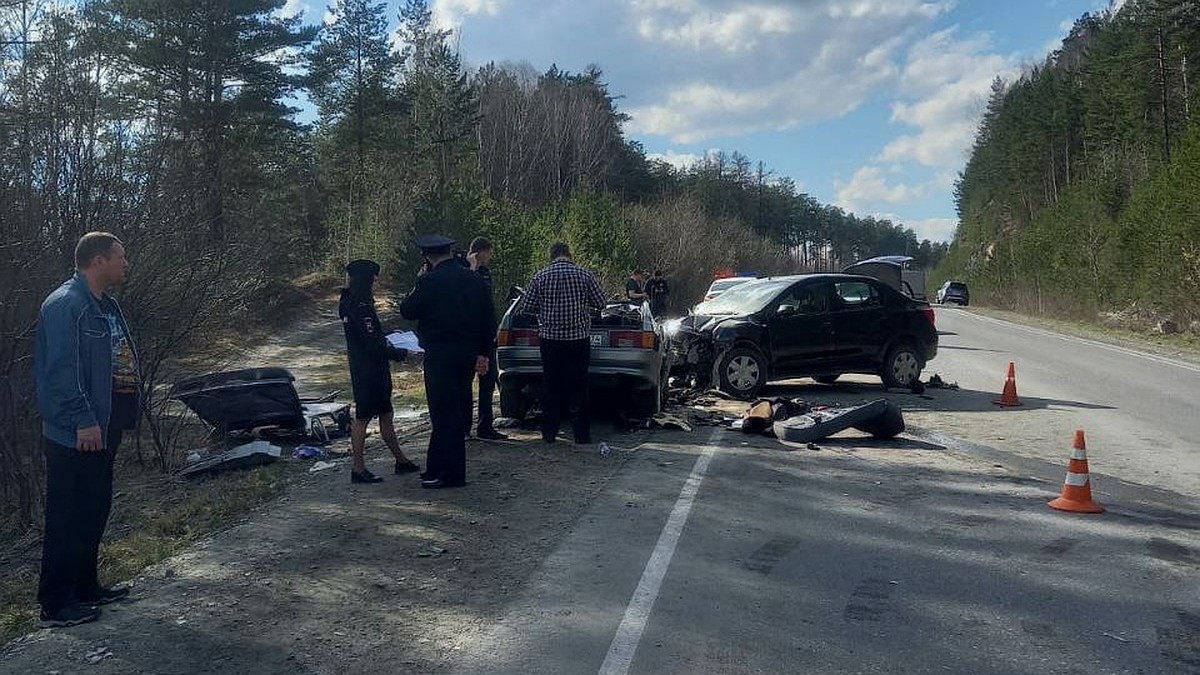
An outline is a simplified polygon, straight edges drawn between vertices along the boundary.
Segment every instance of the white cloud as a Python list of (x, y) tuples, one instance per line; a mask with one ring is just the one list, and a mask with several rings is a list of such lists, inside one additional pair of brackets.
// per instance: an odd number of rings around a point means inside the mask
[[(956, 27), (930, 34), (909, 48), (899, 79), (897, 95), (891, 106), (893, 124), (901, 125), (902, 131), (890, 140), (868, 164), (858, 169), (849, 182), (836, 184), (839, 203), (846, 209), (857, 212), (869, 212), (918, 203), (936, 194), (944, 194), (952, 187), (957, 169), (963, 165), (973, 142), (979, 119), (996, 77), (1011, 77), (1018, 72), (1017, 59), (1012, 56), (995, 53), (989, 36), (980, 34), (961, 37)], [(922, 238), (945, 239), (952, 237), (954, 218), (929, 218), (913, 224)], [(915, 181), (895, 178), (919, 175)]]
[(305, 0), (287, 0), (283, 6), (276, 11), (277, 15), (283, 18), (294, 18), (298, 17), (302, 18), (310, 10)]
[(758, 44), (758, 36), (764, 34), (792, 34), (795, 30), (796, 13), (787, 8), (757, 5), (751, 5), (734, 8), (724, 12), (696, 8), (693, 3), (693, 12), (681, 21), (674, 20), (678, 12), (665, 15), (654, 13), (644, 16), (639, 23), (639, 34), (645, 39), (684, 46), (699, 50), (714, 46), (727, 52), (740, 52), (754, 49)]
[(981, 111), (996, 77), (1013, 75), (1017, 67), (1015, 58), (992, 53), (989, 38), (979, 35), (958, 39), (956, 29), (952, 28), (935, 33), (911, 47), (901, 78), (902, 98), (892, 105), (892, 120), (915, 128), (916, 132), (899, 136), (885, 147), (876, 160), (884, 162), (913, 161), (928, 167), (945, 167), (960, 166), (972, 143)]
[(953, 239), (958, 223), (957, 218), (931, 218), (916, 220), (895, 220), (914, 230), (918, 240), (929, 240), (937, 242), (944, 242)]
[(912, 0), (812, 0), (805, 2), (778, 0), (634, 0), (630, 18), (647, 52), (665, 72), (661, 85), (642, 105), (632, 107), (630, 131), (637, 134), (666, 136), (681, 144), (766, 130), (785, 130), (846, 115), (900, 79), (902, 72), (897, 63), (904, 43), (951, 7), (953, 3)]
[(870, 211), (873, 205), (884, 204), (896, 205), (911, 202), (925, 197), (933, 186), (932, 183), (913, 185), (901, 182), (890, 182), (884, 174), (884, 170), (877, 166), (864, 166), (857, 171), (849, 182), (836, 181), (835, 186), (838, 191), (838, 203), (850, 212)]
[(664, 153), (651, 153), (647, 155), (647, 158), (653, 161), (660, 161), (680, 169), (684, 169), (696, 164), (704, 158), (702, 156), (692, 153), (681, 153), (674, 151), (668, 151)]
[(431, 7), (434, 24), (439, 28), (446, 30), (459, 30), (465, 18), (472, 15), (480, 15), (493, 18), (499, 14), (503, 0), (434, 0)]

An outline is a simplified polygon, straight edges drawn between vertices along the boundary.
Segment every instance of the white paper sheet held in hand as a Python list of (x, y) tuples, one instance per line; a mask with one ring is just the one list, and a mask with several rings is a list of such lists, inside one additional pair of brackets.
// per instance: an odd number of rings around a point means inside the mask
[(411, 353), (424, 353), (424, 349), (420, 346), (418, 338), (416, 334), (410, 331), (404, 332), (395, 332), (391, 333), (386, 336), (387, 341), (394, 347), (406, 350)]

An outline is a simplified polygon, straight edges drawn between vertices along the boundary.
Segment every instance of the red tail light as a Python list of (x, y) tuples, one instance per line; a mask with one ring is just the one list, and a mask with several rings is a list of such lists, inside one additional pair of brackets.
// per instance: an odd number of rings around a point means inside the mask
[(932, 326), (936, 327), (936, 317), (934, 309), (931, 307), (926, 307), (921, 310), (922, 312), (930, 322)]
[(497, 344), (502, 347), (515, 346), (539, 346), (539, 340), (537, 331), (533, 329), (516, 329), (512, 330), (500, 330), (498, 334)]
[(657, 338), (656, 334), (652, 332), (634, 331), (611, 331), (609, 334), (609, 346), (616, 348), (631, 348), (650, 349), (652, 350), (657, 348)]

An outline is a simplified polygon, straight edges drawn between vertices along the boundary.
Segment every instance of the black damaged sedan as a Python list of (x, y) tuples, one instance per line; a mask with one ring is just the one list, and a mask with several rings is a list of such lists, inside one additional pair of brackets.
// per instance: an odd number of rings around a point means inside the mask
[(809, 376), (823, 383), (832, 383), (846, 372), (879, 375), (886, 386), (907, 388), (918, 378), (926, 363), (936, 357), (938, 341), (933, 310), (928, 303), (910, 298), (873, 278), (849, 275), (819, 274), (768, 278), (746, 283), (694, 308), (688, 317), (668, 325), (674, 359), (673, 376), (689, 378), (696, 386), (714, 386), (738, 398), (752, 398), (767, 382)]

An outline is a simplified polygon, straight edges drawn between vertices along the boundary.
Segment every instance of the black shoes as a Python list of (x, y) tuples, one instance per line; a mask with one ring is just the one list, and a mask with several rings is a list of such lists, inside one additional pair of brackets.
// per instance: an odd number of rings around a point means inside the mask
[(102, 588), (96, 596), (82, 598), (81, 602), (86, 605), (96, 606), (107, 605), (124, 600), (130, 595), (130, 589), (125, 586), (120, 588)]
[(362, 472), (352, 471), (351, 474), (351, 482), (354, 484), (371, 484), (383, 482), (383, 478), (374, 475), (368, 470), (364, 469)]
[(395, 475), (401, 475), (420, 471), (420, 467), (410, 460), (403, 461), (405, 462), (398, 461), (396, 462), (394, 472)]
[(99, 608), (81, 604), (76, 604), (51, 612), (41, 611), (41, 625), (46, 628), (57, 627), (69, 627), (95, 621), (100, 618), (101, 612)]
[(422, 480), (421, 484), (422, 488), (429, 489), (439, 489), (463, 487), (467, 484), (464, 482), (448, 482), (440, 478)]
[(507, 440), (508, 436), (493, 429), (489, 428), (487, 429), (479, 429), (477, 432), (476, 437), (482, 440), (490, 440), (492, 441)]

